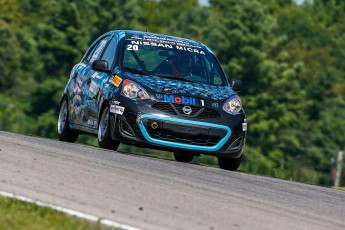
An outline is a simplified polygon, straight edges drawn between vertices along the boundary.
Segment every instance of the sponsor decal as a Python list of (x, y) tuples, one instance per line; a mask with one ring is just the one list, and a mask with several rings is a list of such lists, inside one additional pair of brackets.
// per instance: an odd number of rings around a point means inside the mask
[(82, 86), (82, 79), (81, 81), (79, 74), (76, 78), (76, 80), (80, 87), (81, 84)]
[(110, 113), (115, 113), (115, 111), (116, 105), (110, 105)]
[(87, 122), (87, 123), (89, 126), (93, 126), (97, 125), (97, 119), (92, 117), (90, 117)]
[(138, 47), (138, 45), (151, 46), (161, 47), (168, 48), (172, 49), (173, 47), (173, 45), (157, 42), (141, 41), (130, 41), (132, 42), (130, 43), (134, 45), (129, 45), (127, 46), (130, 47), (134, 46)]
[(91, 78), (101, 79), (100, 78), (101, 76), (96, 72), (92, 74)]
[(78, 115), (80, 113), (81, 109), (80, 105), (76, 104), (74, 108), (75, 115)]
[(169, 93), (170, 91), (171, 93), (171, 88), (164, 88), (164, 91)]
[(74, 84), (73, 92), (76, 94), (80, 94), (82, 91), (80, 87), (80, 83), (79, 85), (77, 81), (75, 81)]
[(113, 105), (119, 105), (121, 103), (118, 101), (110, 101), (110, 104)]
[(81, 96), (77, 95), (73, 98), (73, 101), (71, 109), (71, 113), (77, 115), (81, 112)]
[(125, 107), (120, 106), (116, 105), (111, 105), (110, 108), (110, 113), (113, 113), (121, 115), (124, 113)]
[(193, 48), (191, 48), (183, 46), (176, 46), (176, 49), (181, 50), (192, 52), (205, 55), (205, 52), (204, 51)]
[(83, 109), (84, 107), (87, 111), (88, 109), (88, 113), (91, 113), (91, 111), (95, 111), (94, 112), (98, 110), (98, 108), (95, 102), (93, 101), (95, 100), (86, 100), (86, 99), (85, 97), (83, 101), (82, 105), (83, 103)]
[(247, 131), (247, 123), (242, 123), (242, 129), (243, 131)]
[(168, 38), (164, 38), (154, 37), (155, 38), (146, 37), (145, 40), (140, 40), (137, 38), (133, 38), (136, 39), (131, 41), (131, 42), (132, 43), (127, 45), (127, 50), (132, 50), (137, 51), (139, 48), (139, 46), (160, 47), (166, 48), (169, 49), (181, 50), (204, 55), (206, 54), (202, 49), (201, 47), (195, 46), (181, 41), (175, 40), (169, 40)]
[(211, 106), (218, 108), (219, 104), (217, 102), (215, 102), (211, 104), (213, 105)]
[(116, 86), (117, 87), (121, 84), (122, 80), (123, 79), (118, 76), (116, 74), (112, 79), (112, 84)]
[(169, 95), (164, 95), (163, 100), (167, 102), (178, 103), (180, 103), (190, 105), (196, 105), (196, 99), (192, 97), (179, 96)]
[(99, 88), (98, 87), (97, 83), (93, 81), (92, 81), (89, 87), (89, 91), (93, 94), (91, 95), (95, 95), (98, 91)]

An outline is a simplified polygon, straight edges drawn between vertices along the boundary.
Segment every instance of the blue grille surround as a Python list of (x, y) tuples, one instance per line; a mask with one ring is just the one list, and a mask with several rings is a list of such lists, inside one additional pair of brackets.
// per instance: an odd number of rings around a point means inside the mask
[[(139, 119), (139, 126), (142, 133), (146, 140), (151, 143), (170, 147), (188, 149), (188, 150), (205, 151), (218, 151), (226, 142), (230, 137), (232, 132), (230, 128), (226, 126), (210, 123), (195, 121), (168, 117), (153, 115), (143, 114)], [(180, 143), (152, 138), (147, 131), (143, 123), (144, 118), (145, 119), (155, 119), (157, 120), (173, 122), (183, 124), (202, 126), (210, 128), (215, 128), (222, 129), (226, 131), (226, 134), (216, 145), (212, 146), (203, 146)]]

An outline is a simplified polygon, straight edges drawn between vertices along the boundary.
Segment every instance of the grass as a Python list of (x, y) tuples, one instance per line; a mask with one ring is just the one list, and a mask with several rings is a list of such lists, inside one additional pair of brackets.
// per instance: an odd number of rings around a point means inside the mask
[(345, 191), (345, 187), (337, 187), (336, 189)]
[(46, 207), (42, 207), (34, 204), (25, 202), (10, 198), (0, 196), (0, 230), (60, 230), (114, 230), (116, 229), (101, 224), (96, 222), (92, 222), (78, 218), (70, 216), (61, 212), (56, 211), (52, 209)]

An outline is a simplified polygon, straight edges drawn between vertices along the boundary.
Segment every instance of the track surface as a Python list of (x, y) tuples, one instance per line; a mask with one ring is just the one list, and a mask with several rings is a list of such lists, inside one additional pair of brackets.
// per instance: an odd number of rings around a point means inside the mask
[(235, 172), (231, 172), (218, 169), (121, 153), (75, 144), (66, 143), (48, 139), (38, 138), (3, 132), (0, 132), (0, 190), (17, 194), (112, 220), (147, 230), (196, 229), (216, 230), (221, 229), (309, 229), (345, 230), (345, 192), (332, 189)]

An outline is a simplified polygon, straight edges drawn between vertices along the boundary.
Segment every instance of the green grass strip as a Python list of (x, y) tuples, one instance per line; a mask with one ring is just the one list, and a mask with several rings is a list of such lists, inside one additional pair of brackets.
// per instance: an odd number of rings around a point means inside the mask
[(118, 228), (109, 227), (101, 224), (97, 222), (93, 222), (85, 220), (70, 216), (64, 213), (57, 211), (51, 209), (46, 207), (42, 207), (35, 204), (17, 200), (12, 198), (8, 198), (0, 196), (0, 230), (19, 230), (23, 229), (28, 230), (93, 230), (113, 230)]

